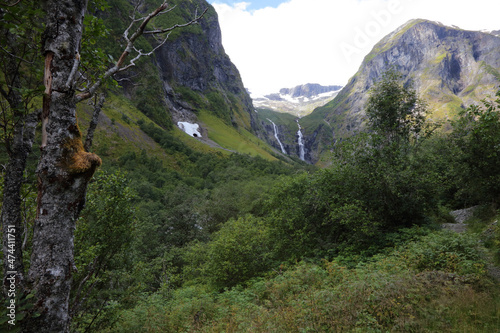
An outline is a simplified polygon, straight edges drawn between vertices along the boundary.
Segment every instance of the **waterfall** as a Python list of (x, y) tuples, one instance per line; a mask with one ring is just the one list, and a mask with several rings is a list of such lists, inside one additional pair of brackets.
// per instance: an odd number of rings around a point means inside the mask
[(280, 146), (281, 150), (283, 154), (287, 154), (286, 150), (285, 150), (283, 145), (278, 137), (278, 129), (275, 123), (268, 118), (267, 118), (273, 125), (274, 131), (274, 135), (278, 142)]
[(297, 121), (298, 127), (299, 129), (297, 133), (298, 137), (299, 154), (299, 158), (304, 161), (305, 161), (305, 146), (303, 136), (301, 131), (301, 127), (298, 120)]

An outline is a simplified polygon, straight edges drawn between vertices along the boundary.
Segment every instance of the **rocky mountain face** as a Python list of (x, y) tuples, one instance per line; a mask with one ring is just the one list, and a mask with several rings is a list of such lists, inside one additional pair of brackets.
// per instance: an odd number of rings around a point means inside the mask
[(337, 85), (329, 86), (324, 86), (317, 84), (313, 84), (309, 83), (304, 85), (300, 85), (293, 88), (283, 88), (278, 92), (282, 95), (288, 95), (294, 98), (301, 98), (299, 97), (308, 98), (314, 98), (320, 96), (321, 94), (328, 93), (341, 90), (342, 86), (335, 86)]
[[(121, 88), (111, 93), (123, 104), (115, 109), (118, 114), (102, 121), (111, 124), (125, 122), (124, 127), (138, 125), (141, 136), (128, 135), (125, 139), (133, 141), (134, 146), (141, 147), (151, 134), (155, 136), (154, 140), (159, 140), (159, 134), (177, 139), (191, 149), (202, 152), (222, 150), (260, 156), (269, 160), (283, 159), (275, 149), (261, 141), (262, 135), (256, 132), (257, 127), (256, 114), (249, 94), (244, 87), (239, 73), (222, 46), (221, 32), (216, 11), (206, 0), (169, 0), (169, 10), (152, 21), (149, 28), (166, 28), (187, 23), (208, 8), (208, 10), (198, 23), (174, 30), (164, 44), (156, 50), (151, 57), (144, 57), (132, 68), (116, 77)], [(103, 52), (117, 59), (120, 55), (124, 46), (123, 33), (130, 24), (130, 17), (135, 7), (138, 12), (137, 16), (146, 15), (156, 9), (162, 0), (151, 0), (143, 2), (136, 8), (133, 0), (107, 0), (113, 11), (97, 12), (111, 32), (102, 42), (105, 48)], [(154, 48), (163, 41), (160, 37), (146, 35), (139, 39), (137, 48), (146, 52)], [(165, 130), (157, 133), (157, 125)], [(171, 162), (179, 156), (169, 158), (167, 162)], [(123, 137), (123, 132), (117, 135)]]
[[(220, 119), (230, 127), (243, 128), (251, 132), (254, 112), (251, 99), (243, 85), (239, 72), (226, 53), (222, 45), (221, 31), (219, 25), (217, 13), (211, 5), (205, 0), (173, 0), (168, 3), (176, 8), (164, 16), (165, 22), (158, 22), (159, 25), (167, 26), (188, 22), (208, 7), (208, 11), (199, 22), (191, 27), (176, 29), (164, 45), (155, 52), (153, 61), (156, 68), (152, 75), (160, 78), (163, 95), (155, 97), (162, 100), (166, 112), (165, 116), (171, 118), (173, 124), (193, 137), (191, 132), (184, 129), (198, 126), (197, 139), (204, 141), (208, 140), (209, 127), (200, 120), (200, 114), (210, 114)], [(150, 38), (148, 41), (154, 46), (156, 41)], [(145, 103), (151, 102), (152, 95)], [(142, 10), (149, 11), (150, 7)]]
[(335, 97), (342, 87), (337, 85), (327, 86), (323, 86), (319, 84), (309, 84), (300, 85), (293, 88), (284, 88), (280, 89), (279, 93), (275, 93), (253, 98), (253, 104), (255, 108), (265, 108), (280, 112), (284, 112), (292, 114), (298, 117), (302, 117), (309, 114), (316, 108), (324, 105), (330, 101)]
[[(300, 159), (301, 155), (301, 151), (299, 145), (299, 128), (297, 122), (298, 118), (290, 113), (278, 112), (264, 108), (258, 108), (255, 115), (256, 119), (254, 127), (255, 127), (255, 132), (260, 139), (266, 142), (275, 149), (275, 151), (292, 158)], [(307, 161), (305, 156), (303, 160)]]
[(365, 58), (357, 73), (352, 77), (336, 98), (324, 106), (316, 109), (308, 116), (304, 117), (300, 122), (304, 130), (306, 149), (311, 152), (311, 162), (317, 162), (323, 152), (327, 151), (327, 147), (339, 139), (361, 130), (365, 119), (364, 106), (369, 94), (370, 87), (380, 79), (382, 74), (391, 67), (402, 74), (406, 84), (412, 84), (420, 96), (427, 101), (431, 114), (431, 118), (445, 120), (454, 115), (459, 109), (478, 102), (489, 95), (493, 96), (500, 82), (500, 38), (496, 32), (482, 32), (462, 30), (458, 28), (445, 26), (439, 23), (423, 20), (412, 20), (382, 39)]
[(253, 98), (253, 104), (256, 110), (256, 121), (254, 126), (255, 132), (259, 138), (263, 140), (280, 152), (290, 157), (306, 161), (310, 161), (309, 153), (305, 148), (305, 143), (302, 134), (302, 130), (298, 121), (302, 117), (308, 114), (318, 107), (324, 105), (333, 99), (343, 87), (334, 85), (330, 86), (325, 86), (309, 83), (291, 88), (282, 88), (279, 92), (259, 97)]

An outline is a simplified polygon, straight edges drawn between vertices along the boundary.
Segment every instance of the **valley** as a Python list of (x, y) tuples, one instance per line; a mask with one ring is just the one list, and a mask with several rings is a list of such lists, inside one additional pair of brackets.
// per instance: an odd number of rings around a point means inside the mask
[[(0, 4), (0, 28), (2, 43), (0, 74), (1, 137), (0, 160), (4, 283), (13, 255), (18, 266), (17, 295), (5, 304), (17, 303), (14, 320), (2, 312), (0, 330), (12, 331), (12, 319), (21, 332), (51, 332), (47, 311), (59, 311), (66, 322), (61, 332), (442, 332), (500, 332), (500, 288), (492, 273), (500, 263), (500, 153), (500, 37), (497, 31), (470, 31), (423, 19), (411, 20), (377, 42), (345, 86), (306, 83), (262, 96), (250, 96), (236, 67), (224, 50), (217, 12), (206, 0), (175, 0), (149, 23), (152, 30), (179, 25), (165, 40), (147, 34), (138, 39), (134, 51), (146, 55), (127, 70), (103, 81), (97, 95), (68, 109), (60, 118), (76, 120), (67, 126), (58, 126), (53, 112), (43, 125), (32, 121), (64, 93), (69, 101), (87, 91), (90, 80), (101, 80), (103, 72), (121, 58), (126, 44), (123, 32), (140, 25), (163, 2), (147, 0), (138, 5), (126, 0), (91, 1), (85, 13), (81, 52), (70, 69), (76, 82), (54, 92), (39, 85), (51, 81), (49, 61), (40, 57), (38, 41), (52, 36), (41, 23), (50, 15), (43, 10), (32, 10), (37, 1), (27, 0), (11, 6)], [(28, 273), (35, 267), (44, 267), (43, 256), (54, 258), (61, 266), (45, 268), (53, 279), (49, 286), (68, 285), (60, 303), (48, 303), (38, 282)], [(46, 225), (63, 230), (72, 252), (62, 261), (58, 242), (41, 254), (34, 251), (38, 242), (52, 242), (53, 237), (39, 238)], [(61, 157), (53, 164), (63, 170), (55, 175), (40, 161), (56, 152), (43, 146), (66, 128), (74, 132), (70, 139), (61, 141)], [(87, 181), (83, 194), (67, 205), (41, 210), (39, 204)], [(51, 209), (71, 218), (75, 228), (64, 228), (56, 218), (40, 223)], [(42, 198), (42, 176), (62, 186)], [(11, 223), (15, 223), (17, 252), (14, 256), (8, 245)], [(472, 207), (465, 219), (455, 220), (456, 211)], [(196, 24), (181, 26), (206, 9)], [(13, 173), (20, 179), (16, 187), (12, 185)], [(69, 9), (77, 5), (71, 0), (64, 0)], [(94, 133), (90, 129), (95, 119), (99, 119)], [(95, 163), (86, 169), (89, 155)], [(18, 214), (14, 222), (6, 222), (14, 213)]]

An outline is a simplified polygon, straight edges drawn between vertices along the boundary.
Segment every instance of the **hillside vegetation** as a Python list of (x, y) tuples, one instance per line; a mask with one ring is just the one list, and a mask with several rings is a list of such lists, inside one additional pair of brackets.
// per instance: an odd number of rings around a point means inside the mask
[[(253, 134), (251, 126), (269, 126), (266, 119), (278, 120), (291, 129), (297, 126), (293, 117), (263, 111), (257, 116), (247, 112), (245, 93), (234, 83), (207, 80), (206, 90), (164, 79), (155, 61), (145, 60), (118, 85), (110, 82), (106, 88), (106, 100), (91, 148), (104, 160), (88, 187), (85, 204), (76, 225), (70, 304), (71, 332), (480, 332), (500, 332), (500, 291), (497, 268), (500, 263), (500, 153), (500, 89), (495, 96), (459, 111), (449, 124), (450, 131), (440, 131), (426, 117), (430, 112), (414, 90), (402, 82), (399, 73), (387, 72), (366, 97), (367, 130), (335, 143), (323, 169), (280, 155)], [(22, 191), (24, 265), (29, 268), (37, 197), (36, 161), (37, 149), (29, 159)], [(119, 14), (96, 10), (95, 23), (111, 31), (95, 35), (90, 44), (111, 40), (117, 43), (131, 6), (127, 1), (109, 0)], [(181, 33), (171, 36), (186, 48), (173, 51), (193, 67), (196, 62), (187, 41), (205, 43), (202, 24), (187, 30), (188, 40)], [(450, 211), (475, 206), (466, 234), (441, 229), (443, 223), (454, 223)], [(210, 140), (190, 137), (174, 125), (179, 115), (196, 116)], [(19, 295), (17, 312), (20, 323), (26, 314), (33, 316), (33, 295)], [(171, 19), (184, 21), (187, 13), (205, 0), (178, 1), (180, 12)], [(79, 105), (79, 125), (83, 131), (89, 127), (92, 104)], [(214, 64), (231, 69), (222, 56), (209, 55)], [(2, 311), (0, 327), (16, 331)], [(114, 57), (114, 44), (109, 42), (101, 55)], [(140, 46), (151, 50), (151, 40), (143, 39)], [(4, 149), (0, 155), (2, 164), (8, 158)], [(213, 10), (206, 19), (217, 22)]]
[[(500, 141), (500, 91), (495, 99), (462, 111), (450, 134), (434, 134), (423, 118), (414, 118), (411, 126), (397, 128), (377, 122), (378, 112), (371, 113), (373, 133), (360, 135), (336, 146), (329, 168), (304, 172), (280, 162), (270, 162), (260, 158), (194, 152), (182, 145), (162, 145), (168, 151), (176, 149), (187, 157), (178, 172), (164, 168), (161, 161), (144, 153), (123, 155), (99, 176), (90, 190), (88, 204), (78, 226), (78, 261), (79, 273), (75, 279), (75, 289), (99, 259), (103, 262), (88, 288), (73, 321), (74, 331), (133, 332), (285, 332), (328, 331), (369, 332), (498, 332), (500, 307), (499, 281), (490, 275), (500, 260), (500, 232), (497, 225), (500, 187), (496, 147)], [(379, 101), (415, 94), (398, 84), (397, 77), (389, 75), (368, 101), (386, 116), (395, 109), (380, 107)], [(441, 230), (440, 224), (453, 222), (450, 209), (477, 206), (465, 235)], [(412, 107), (407, 104), (399, 109), (393, 125), (399, 122)], [(158, 134), (158, 143), (169, 139)], [(131, 193), (118, 196), (112, 193)]]

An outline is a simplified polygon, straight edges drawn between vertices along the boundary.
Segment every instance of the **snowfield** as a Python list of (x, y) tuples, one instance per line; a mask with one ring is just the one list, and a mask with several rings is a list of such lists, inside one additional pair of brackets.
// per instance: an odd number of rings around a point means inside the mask
[(201, 133), (199, 131), (199, 125), (195, 123), (183, 122), (179, 122), (178, 121), (177, 126), (187, 134), (193, 137), (202, 137)]

